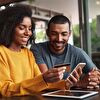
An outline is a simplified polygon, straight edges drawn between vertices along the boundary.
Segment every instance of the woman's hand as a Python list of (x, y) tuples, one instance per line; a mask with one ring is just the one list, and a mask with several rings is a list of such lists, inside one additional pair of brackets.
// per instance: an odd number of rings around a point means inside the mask
[(63, 78), (63, 75), (66, 69), (66, 67), (60, 67), (58, 68), (53, 68), (48, 70), (47, 72), (43, 73), (43, 77), (45, 81), (46, 82), (50, 83), (59, 81), (60, 80)]

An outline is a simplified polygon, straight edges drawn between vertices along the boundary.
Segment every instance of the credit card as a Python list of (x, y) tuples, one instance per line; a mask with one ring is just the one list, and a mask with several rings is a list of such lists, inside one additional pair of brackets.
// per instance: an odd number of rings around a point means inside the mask
[(54, 66), (54, 68), (65, 67), (66, 67), (66, 72), (68, 72), (68, 74), (71, 70), (70, 64), (68, 63), (64, 64), (59, 64)]

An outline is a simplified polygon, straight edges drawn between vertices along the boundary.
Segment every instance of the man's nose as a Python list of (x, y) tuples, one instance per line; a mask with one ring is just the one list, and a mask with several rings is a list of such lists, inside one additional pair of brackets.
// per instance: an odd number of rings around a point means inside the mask
[(57, 37), (58, 42), (59, 41), (62, 41), (62, 37), (60, 33)]

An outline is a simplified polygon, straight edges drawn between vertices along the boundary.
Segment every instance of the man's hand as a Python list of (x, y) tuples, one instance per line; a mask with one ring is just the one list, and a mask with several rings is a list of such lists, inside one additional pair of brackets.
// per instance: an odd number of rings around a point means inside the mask
[(95, 69), (93, 70), (89, 73), (89, 84), (95, 88), (97, 88), (99, 86), (100, 82), (100, 71), (96, 69), (95, 71)]
[(87, 88), (91, 89), (95, 88), (99, 88), (100, 80), (100, 71), (98, 70), (93, 70), (90, 72), (81, 79), (76, 85), (77, 87), (82, 88)]

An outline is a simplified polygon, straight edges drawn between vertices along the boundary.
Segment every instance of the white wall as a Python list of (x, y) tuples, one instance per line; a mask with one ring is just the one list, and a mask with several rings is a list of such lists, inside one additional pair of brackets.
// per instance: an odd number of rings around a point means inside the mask
[(88, 0), (89, 2), (88, 1), (89, 7), (89, 18), (96, 18), (97, 15), (100, 15), (100, 4), (98, 5), (97, 6), (96, 1), (99, 1), (100, 3), (100, 0)]
[(60, 13), (62, 13), (68, 17), (69, 17), (73, 25), (74, 24), (75, 24), (79, 22), (78, 19), (79, 21), (78, 16), (78, 5), (77, 1), (79, 0), (35, 0), (32, 5), (34, 5), (38, 7), (45, 8), (51, 10), (56, 11)]
[[(79, 22), (78, 7), (78, 0), (34, 0), (33, 4), (31, 5), (36, 5), (36, 6), (52, 10), (62, 13), (63, 13), (68, 17), (71, 19), (73, 25), (74, 24), (80, 23)], [(100, 3), (100, 0), (88, 0), (88, 2), (89, 6), (88, 4), (89, 10), (89, 18), (96, 18), (96, 15), (100, 15), (100, 4), (98, 5), (96, 5), (96, 1), (99, 1)]]
[[(78, 7), (78, 0), (34, 0), (33, 4), (31, 4), (42, 8), (43, 8), (59, 12), (60, 13), (62, 13), (68, 17), (69, 17), (73, 25), (74, 24), (78, 24), (79, 22)], [(89, 1), (88, 5), (89, 4), (88, 8), (89, 6), (89, 18), (92, 18), (90, 19), (95, 18), (96, 18), (97, 15), (100, 15), (100, 5), (96, 5), (96, 1), (98, 0), (87, 0)]]
[[(78, 0), (36, 0), (32, 3), (34, 4), (30, 4), (32, 5), (43, 8), (54, 11), (61, 13), (62, 13), (69, 18), (72, 24), (78, 24), (79, 23), (78, 10)], [(73, 44), (73, 33), (70, 37), (69, 41), (67, 41), (71, 44)]]

